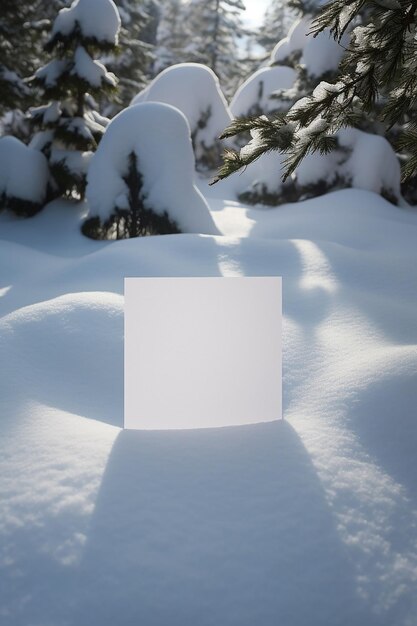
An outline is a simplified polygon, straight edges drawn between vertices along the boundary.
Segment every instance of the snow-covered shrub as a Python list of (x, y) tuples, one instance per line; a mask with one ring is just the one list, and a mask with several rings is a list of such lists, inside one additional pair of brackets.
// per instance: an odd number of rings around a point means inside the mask
[(197, 165), (200, 169), (211, 169), (218, 165), (222, 148), (218, 138), (222, 131), (230, 124), (232, 117), (223, 94), (217, 77), (212, 70), (206, 66), (194, 63), (184, 63), (167, 68), (162, 72), (142, 91), (132, 101), (132, 105), (144, 102), (160, 102), (172, 105), (180, 110), (186, 117), (190, 126)]
[(292, 65), (299, 64), (299, 68), (310, 78), (319, 78), (331, 72), (336, 71), (349, 41), (349, 30), (342, 38), (340, 44), (333, 38), (328, 30), (315, 36), (309, 35), (313, 24), (312, 15), (305, 15), (293, 24), (287, 36), (276, 45), (271, 54), (270, 61), (273, 66), (287, 64)]
[(399, 201), (401, 173), (399, 161), (392, 147), (384, 137), (368, 133), (352, 128), (347, 128), (339, 131), (336, 135), (338, 149), (326, 155), (316, 153), (308, 155), (297, 168), (296, 173), (297, 185), (303, 189), (321, 182), (332, 189), (339, 187), (352, 187), (372, 191), (380, 194), (395, 203)]
[[(220, 180), (239, 170), (241, 180), (235, 185), (239, 197), (246, 202), (261, 203), (273, 205), (322, 194), (333, 189), (356, 184), (350, 173), (338, 166), (346, 161), (351, 147), (343, 146), (340, 139), (338, 155), (308, 158), (306, 167), (281, 182), (291, 156), (291, 143), (296, 127), (291, 116), (302, 103), (308, 104), (308, 97), (312, 92), (314, 97), (322, 98), (328, 89), (349, 42), (351, 28), (349, 27), (339, 43), (332, 38), (328, 29), (315, 37), (310, 34), (314, 17), (323, 0), (313, 0), (308, 2), (296, 4), (302, 15), (291, 27), (287, 36), (277, 44), (272, 52), (269, 67), (263, 67), (245, 82), (237, 92), (230, 106), (236, 119), (228, 130), (227, 137), (234, 140), (236, 148), (225, 153), (223, 166), (219, 173)], [(284, 157), (276, 151), (279, 145), (286, 153)], [(397, 197), (395, 193), (384, 190), (391, 199)], [(320, 124), (320, 118), (314, 122)], [(282, 123), (283, 118), (289, 122)], [(268, 132), (265, 123), (269, 124)]]
[(300, 62), (301, 67), (305, 68), (308, 76), (312, 78), (318, 77), (319, 78), (330, 72), (336, 71), (343, 56), (345, 49), (349, 42), (349, 35), (347, 32), (342, 38), (340, 44), (334, 40), (328, 31), (320, 33), (315, 37), (311, 36), (306, 37)]
[[(397, 203), (400, 198), (400, 181), (401, 177), (399, 160), (388, 141), (383, 137), (351, 128), (339, 130), (336, 137), (338, 148), (327, 154), (314, 153), (307, 155), (292, 175), (284, 184), (281, 179), (285, 157), (276, 152), (264, 153), (259, 159), (245, 169), (240, 176), (236, 177), (235, 192), (240, 199), (249, 203), (260, 203), (273, 206), (284, 203), (317, 196), (338, 189), (350, 187), (372, 191), (383, 196), (393, 203)], [(256, 134), (252, 142), (242, 148), (243, 153), (256, 144)]]
[(291, 88), (297, 76), (295, 70), (289, 67), (281, 66), (274, 66), (272, 67), (265, 67), (258, 70), (241, 85), (234, 96), (230, 104), (230, 109), (234, 117), (257, 115), (265, 113), (270, 113), (278, 110), (283, 107), (278, 99), (270, 99), (271, 94), (281, 89), (287, 89)]
[(32, 216), (41, 209), (46, 197), (49, 172), (46, 158), (42, 153), (27, 146), (15, 137), (5, 136), (0, 139), (0, 208), (9, 208), (19, 215), (24, 216)]
[(56, 52), (57, 57), (35, 72), (32, 82), (42, 88), (45, 105), (29, 110), (33, 123), (40, 131), (30, 144), (42, 150), (48, 158), (52, 177), (51, 186), (54, 195), (83, 195), (86, 181), (86, 166), (104, 131), (105, 124), (95, 110), (96, 105), (93, 96), (114, 92), (118, 79), (100, 62), (92, 58), (95, 53), (111, 50), (117, 43), (120, 24), (120, 18), (116, 7), (112, 0), (74, 0), (70, 7), (61, 9), (53, 24), (50, 38), (44, 49)]
[(262, 204), (273, 206), (283, 203), (297, 200), (297, 194), (293, 180), (289, 180), (283, 183), (281, 177), (284, 158), (277, 153), (272, 152), (263, 155), (240, 174), (236, 178), (234, 190), (237, 196), (240, 200), (249, 204)]
[(89, 218), (83, 226), (83, 233), (94, 238), (123, 238), (141, 235), (186, 232), (217, 234), (207, 203), (194, 184), (194, 158), (189, 128), (186, 118), (179, 110), (166, 104), (150, 102), (131, 106), (120, 113), (111, 121), (90, 164), (86, 194), (89, 205)]
[(272, 51), (271, 56), (271, 64), (283, 64), (293, 59), (294, 55), (300, 57), (300, 54), (303, 49), (306, 42), (306, 38), (311, 26), (311, 20), (307, 15), (294, 22), (289, 31), (287, 36), (278, 42)]

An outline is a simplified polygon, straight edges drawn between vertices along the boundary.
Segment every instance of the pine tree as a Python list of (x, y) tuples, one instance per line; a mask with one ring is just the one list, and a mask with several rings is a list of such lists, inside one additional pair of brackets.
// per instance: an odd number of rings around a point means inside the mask
[(341, 128), (361, 125), (364, 114), (377, 117), (386, 129), (401, 129), (398, 145), (403, 163), (403, 174), (406, 179), (415, 178), (417, 171), (417, 121), (415, 113), (417, 90), (417, 44), (416, 39), (417, 3), (400, 0), (383, 0), (375, 1), (357, 0), (346, 3), (341, 0), (334, 0), (322, 8), (313, 24), (312, 35), (317, 36), (328, 28), (336, 41), (340, 42), (349, 28), (353, 28), (350, 43), (346, 50), (336, 80), (332, 82), (323, 81), (306, 97), (297, 102), (286, 115), (269, 119), (263, 116), (245, 120), (236, 120), (225, 132), (223, 136), (229, 137), (251, 129), (257, 140), (252, 142), (252, 147), (241, 154), (229, 150), (225, 155), (224, 163), (217, 178), (223, 178), (252, 162), (262, 154), (274, 150), (286, 154), (284, 179), (288, 178), (307, 154), (318, 151), (324, 154), (338, 146), (334, 134)]
[(103, 119), (96, 113), (94, 97), (116, 90), (117, 79), (104, 65), (92, 59), (94, 54), (108, 52), (117, 45), (120, 22), (118, 11), (112, 0), (75, 0), (70, 8), (61, 10), (55, 20), (50, 37), (45, 46), (46, 52), (54, 52), (57, 57), (35, 72), (32, 82), (42, 89), (45, 105), (30, 110), (32, 121), (41, 130), (32, 141), (32, 146), (42, 150), (48, 158), (52, 177), (52, 194), (56, 196), (77, 194), (82, 197), (85, 189), (86, 168), (92, 152), (96, 147), (104, 131)]
[(19, 108), (24, 108), (27, 103), (30, 91), (23, 79), (33, 72), (37, 59), (41, 52), (38, 42), (38, 34), (48, 21), (43, 11), (44, 0), (23, 0), (19, 2), (12, 0), (2, 0), (0, 16), (0, 115), (7, 111)]
[(117, 0), (118, 9), (121, 17), (120, 44), (120, 50), (118, 54), (112, 54), (102, 59), (110, 71), (115, 73), (119, 79), (119, 88), (116, 102), (119, 109), (128, 106), (133, 98), (146, 84), (150, 76), (153, 59), (153, 46), (144, 40), (145, 30), (150, 19), (146, 9), (146, 2), (142, 0)]
[(261, 27), (260, 27), (256, 37), (258, 44), (269, 51), (274, 47), (276, 43), (285, 37), (294, 18), (294, 13), (288, 8), (288, 3), (283, 0), (271, 0), (269, 5), (267, 7)]
[(184, 49), (185, 42), (190, 38), (190, 34), (188, 30), (187, 7), (182, 0), (170, 0), (161, 5), (161, 13), (157, 31), (157, 39), (154, 68), (154, 75), (172, 65), (184, 62), (190, 59)]
[(146, 23), (144, 25), (141, 32), (141, 40), (150, 45), (154, 48), (157, 44), (157, 32), (161, 16), (162, 7), (159, 0), (144, 0), (144, 7), (147, 17)]
[(21, 78), (15, 70), (16, 64), (16, 55), (14, 41), (27, 9), (23, 4), (23, 8), (13, 0), (3, 0), (1, 9), (0, 20), (0, 114), (4, 113), (6, 110), (17, 107), (23, 100), (27, 94), (27, 89)]
[[(292, 105), (313, 90), (321, 80), (332, 80), (344, 49), (330, 37), (328, 32), (322, 34), (317, 38), (305, 37), (311, 26), (314, 14), (317, 14), (316, 2), (293, 2), (293, 15), (297, 17), (286, 34), (273, 48), (270, 60), (270, 67), (264, 67), (256, 72), (249, 80), (258, 85), (258, 100), (252, 100), (252, 107), (247, 106), (246, 111), (239, 111), (242, 102), (248, 102), (245, 90), (232, 101), (231, 106), (236, 117), (247, 116), (255, 117), (266, 114), (270, 117), (287, 113)], [(327, 168), (322, 165), (314, 168), (316, 175), (314, 179), (305, 176), (305, 172), (297, 172), (286, 181), (283, 185), (279, 183), (279, 172), (281, 168), (281, 159), (275, 158), (277, 183), (265, 173), (265, 180), (258, 174), (252, 187), (239, 196), (241, 200), (248, 203), (274, 205), (323, 194), (332, 189), (349, 186), (351, 179), (349, 171), (342, 175), (342, 164), (349, 160), (352, 150), (341, 145), (336, 159), (326, 161)], [(258, 149), (259, 132), (253, 131), (249, 146), (245, 148), (243, 153)], [(249, 138), (247, 133), (239, 137), (239, 145), (244, 146)], [(278, 1), (273, 7), (282, 11), (283, 7)], [(272, 165), (273, 159), (268, 160)]]
[(31, 75), (44, 55), (41, 43), (42, 36), (50, 24), (50, 19), (54, 11), (63, 6), (63, 0), (21, 0), (17, 2), (13, 0), (2, 0), (0, 16), (0, 115), (12, 109), (23, 108), (27, 105), (28, 99), (34, 97), (24, 79)]
[(246, 33), (241, 20), (241, 14), (246, 8), (241, 0), (191, 0), (188, 5), (189, 19), (189, 30), (192, 34), (189, 42), (185, 49), (191, 61), (207, 65), (217, 74), (226, 93), (232, 94), (243, 78), (239, 60), (238, 39), (242, 38)]

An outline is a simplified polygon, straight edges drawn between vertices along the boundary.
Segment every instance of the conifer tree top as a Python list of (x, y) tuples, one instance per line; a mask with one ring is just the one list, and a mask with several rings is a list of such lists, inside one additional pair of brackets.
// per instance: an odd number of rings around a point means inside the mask
[(96, 43), (102, 46), (106, 44), (112, 46), (117, 45), (119, 32), (121, 23), (119, 12), (113, 0), (75, 0), (69, 8), (65, 8), (60, 10), (54, 22), (50, 39), (47, 47), (52, 48), (59, 42), (63, 42), (74, 37), (77, 33), (82, 38)]

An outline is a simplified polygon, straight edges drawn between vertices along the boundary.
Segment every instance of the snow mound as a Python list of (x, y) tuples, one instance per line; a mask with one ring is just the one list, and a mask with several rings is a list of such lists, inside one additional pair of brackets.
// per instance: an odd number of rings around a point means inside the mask
[(214, 234), (218, 232), (210, 215), (207, 203), (194, 184), (194, 158), (189, 127), (185, 116), (177, 109), (170, 105), (154, 102), (148, 102), (129, 107), (117, 115), (108, 126), (97, 150), (91, 160), (88, 173), (86, 196), (89, 203), (91, 216), (98, 216), (104, 221), (110, 217), (116, 208), (125, 209), (128, 204), (129, 191), (123, 176), (127, 175), (129, 155), (133, 152), (137, 156), (139, 170), (143, 177), (143, 190), (147, 206), (159, 214), (166, 212), (178, 225), (181, 231)]
[(306, 42), (306, 39), (311, 27), (311, 19), (307, 16), (294, 22), (289, 31), (287, 36), (279, 42), (278, 42), (271, 54), (271, 63), (276, 64), (280, 63), (288, 58), (292, 54), (303, 49)]
[(15, 137), (5, 136), (0, 139), (0, 198), (3, 197), (3, 203), (7, 204), (9, 200), (28, 201), (34, 204), (41, 205), (45, 200), (49, 175), (49, 170), (46, 158), (42, 153), (32, 148), (28, 147)]
[(342, 58), (349, 43), (349, 34), (345, 33), (342, 38), (340, 43), (334, 40), (331, 34), (327, 30), (314, 37), (310, 35), (307, 37), (303, 48), (303, 52), (300, 63), (306, 68), (308, 74), (312, 77), (318, 77), (327, 72), (331, 72), (337, 69)]
[(78, 26), (83, 37), (89, 39), (94, 39), (111, 44), (117, 44), (121, 22), (118, 10), (113, 0), (75, 0), (69, 8), (64, 8), (60, 10), (54, 22), (51, 35), (52, 40), (58, 36), (68, 37)]
[(296, 173), (298, 183), (302, 186), (316, 183), (321, 180), (330, 183), (338, 176), (345, 180), (348, 184), (355, 188), (367, 190), (377, 193), (385, 193), (398, 200), (401, 196), (400, 186), (401, 176), (400, 166), (397, 156), (389, 143), (384, 137), (364, 132), (358, 129), (348, 128), (339, 131), (336, 135), (338, 142), (342, 149), (347, 149), (350, 154), (346, 160), (346, 154), (337, 150), (326, 155), (315, 153), (307, 156), (297, 168)]
[(400, 188), (401, 174), (399, 161), (392, 147), (384, 137), (363, 132), (357, 129), (342, 129), (338, 134), (338, 140), (341, 146), (352, 150), (352, 154), (343, 167), (353, 187), (377, 192), (388, 191), (397, 198), (400, 198)]
[(123, 397), (123, 298), (119, 295), (108, 293), (84, 293), (68, 294), (21, 308), (0, 320), (2, 350), (10, 352), (13, 362), (9, 364), (18, 370), (18, 361), (24, 359), (26, 370), (15, 384), (18, 395), (20, 386), (24, 386), (24, 395), (33, 401), (51, 403), (74, 413), (82, 412), (87, 406), (80, 403), (80, 398), (90, 398), (90, 402), (101, 417), (108, 415), (109, 421), (115, 421), (116, 407)]
[(283, 185), (282, 180), (282, 172), (283, 162), (285, 157), (276, 152), (270, 152), (264, 154), (236, 175), (224, 180), (219, 181), (216, 185), (220, 194), (224, 194), (228, 197), (238, 198), (242, 194), (249, 194), (257, 197), (264, 196), (264, 194), (279, 195)]
[(212, 70), (204, 65), (193, 63), (184, 63), (171, 66), (163, 71), (143, 90), (132, 100), (132, 104), (154, 101), (169, 104), (179, 109), (186, 117), (190, 126), (197, 161), (206, 159), (209, 152), (218, 148), (218, 137), (231, 122), (232, 116), (228, 108), (226, 100), (221, 90), (219, 80)]
[(280, 103), (279, 99), (271, 99), (271, 94), (282, 89), (288, 89), (292, 87), (295, 81), (297, 74), (292, 68), (281, 66), (274, 66), (272, 67), (265, 67), (258, 70), (251, 76), (239, 87), (230, 104), (230, 110), (235, 117), (245, 116), (255, 114), (272, 112), (280, 108)]
[(327, 72), (335, 71), (338, 67), (349, 41), (349, 31), (344, 34), (340, 43), (336, 42), (330, 34), (329, 30), (326, 30), (314, 37), (310, 33), (313, 21), (311, 17), (306, 16), (294, 22), (287, 36), (276, 45), (271, 54), (271, 64), (279, 64), (283, 62), (295, 53), (301, 54), (300, 64), (306, 68), (307, 72), (311, 77), (320, 76)]
[[(340, 147), (324, 156), (317, 152), (306, 156), (296, 170), (294, 174), (286, 183), (281, 182), (284, 168), (285, 155), (272, 151), (261, 156), (238, 174), (216, 184), (219, 193), (232, 197), (238, 197), (242, 194), (249, 194), (254, 202), (263, 202), (269, 194), (271, 204), (277, 203), (277, 199), (284, 191), (286, 186), (295, 185), (294, 194), (301, 196), (314, 186), (325, 182), (323, 189), (329, 186), (357, 188), (381, 194), (396, 202), (401, 201), (401, 168), (397, 157), (392, 147), (384, 137), (364, 132), (358, 129), (346, 128), (335, 134)], [(242, 148), (242, 152), (249, 151), (256, 146), (256, 132), (253, 132), (254, 136), (250, 142)]]

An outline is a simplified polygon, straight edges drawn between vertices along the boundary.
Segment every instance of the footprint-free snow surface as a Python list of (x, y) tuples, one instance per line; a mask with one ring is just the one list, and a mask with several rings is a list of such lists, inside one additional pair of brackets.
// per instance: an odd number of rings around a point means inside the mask
[[(206, 193), (220, 235), (174, 235), (103, 243), (88, 241), (78, 233), (85, 206), (57, 202), (32, 219), (21, 221), (3, 214), (0, 226), (0, 344), (1, 356), (0, 507), (0, 622), (8, 626), (413, 626), (417, 623), (417, 214), (411, 210), (395, 207), (370, 192), (346, 190), (301, 203), (271, 209), (249, 208), (220, 198), (221, 187)], [(123, 431), (123, 276), (213, 276), (278, 275), (283, 276), (284, 350), (284, 421), (251, 426), (187, 431)]]

